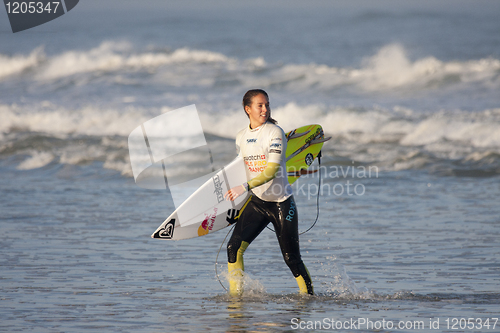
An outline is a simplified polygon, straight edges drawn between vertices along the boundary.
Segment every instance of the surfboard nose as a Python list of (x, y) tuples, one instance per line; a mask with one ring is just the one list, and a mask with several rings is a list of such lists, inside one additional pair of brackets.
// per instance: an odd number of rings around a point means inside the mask
[(174, 233), (175, 225), (175, 219), (170, 219), (172, 220), (167, 221), (160, 226), (151, 236), (151, 238), (164, 239), (172, 239)]

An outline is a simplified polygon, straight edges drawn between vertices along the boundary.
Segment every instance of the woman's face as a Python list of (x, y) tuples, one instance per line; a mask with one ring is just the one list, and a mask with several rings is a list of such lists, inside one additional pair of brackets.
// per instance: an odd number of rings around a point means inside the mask
[(268, 119), (270, 115), (271, 110), (270, 109), (269, 102), (267, 98), (264, 94), (258, 94), (252, 98), (252, 102), (250, 106), (245, 106), (245, 110), (249, 116), (250, 122), (250, 127), (253, 129), (258, 127), (264, 124)]

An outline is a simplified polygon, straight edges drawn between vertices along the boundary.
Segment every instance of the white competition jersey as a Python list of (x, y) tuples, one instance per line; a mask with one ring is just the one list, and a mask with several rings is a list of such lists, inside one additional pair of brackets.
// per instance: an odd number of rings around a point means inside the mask
[(248, 126), (237, 134), (236, 141), (238, 155), (243, 157), (246, 167), (246, 171), (247, 179), (249, 180), (257, 176), (263, 172), (268, 163), (279, 163), (280, 167), (274, 179), (262, 185), (251, 189), (251, 192), (264, 201), (281, 202), (285, 200), (292, 195), (292, 189), (287, 177), (285, 156), (287, 143), (284, 131), (278, 126), (268, 122), (253, 130)]

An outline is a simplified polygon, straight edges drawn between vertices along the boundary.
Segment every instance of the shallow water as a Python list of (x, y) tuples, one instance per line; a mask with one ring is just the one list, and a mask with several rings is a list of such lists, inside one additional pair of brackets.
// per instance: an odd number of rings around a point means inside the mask
[[(428, 329), (430, 319), (440, 319), (440, 330), (446, 331), (446, 318), (498, 318), (499, 298), (499, 210), (496, 197), (499, 193), (499, 180), (495, 178), (474, 179), (432, 176), (413, 172), (379, 173), (379, 178), (364, 180), (365, 194), (361, 196), (322, 196), (320, 200), (320, 217), (316, 226), (301, 237), (302, 255), (313, 277), (316, 297), (298, 297), (296, 283), (282, 260), (273, 232), (266, 230), (252, 243), (245, 255), (247, 277), (245, 294), (240, 298), (230, 298), (216, 279), (214, 267), (216, 253), (228, 229), (197, 239), (174, 242), (154, 240), (148, 237), (171, 207), (168, 201), (153, 195), (113, 172), (94, 174), (100, 165), (78, 167), (53, 164), (35, 174), (24, 171), (2, 170), (2, 218), (0, 227), (4, 236), (1, 241), (1, 306), (2, 328), (7, 331), (66, 332), (92, 329), (116, 332), (185, 331), (290, 331), (302, 321), (305, 328), (308, 321), (370, 319), (376, 326), (378, 321), (423, 321)], [(299, 194), (297, 198), (303, 231), (315, 218), (315, 201)], [(223, 249), (217, 261), (220, 282), (226, 286), (225, 265), (226, 256)]]

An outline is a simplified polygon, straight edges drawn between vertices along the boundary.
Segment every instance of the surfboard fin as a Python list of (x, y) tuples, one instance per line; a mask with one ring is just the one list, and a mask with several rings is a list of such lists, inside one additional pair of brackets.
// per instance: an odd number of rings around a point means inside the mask
[(296, 133), (295, 130), (293, 131), (288, 135), (287, 140), (295, 139), (296, 138), (301, 137), (309, 133), (311, 131), (309, 130), (305, 132), (300, 133)]
[(323, 143), (331, 139), (333, 137), (325, 137), (327, 138), (323, 138), (313, 139), (311, 142), (311, 144), (314, 144)]

